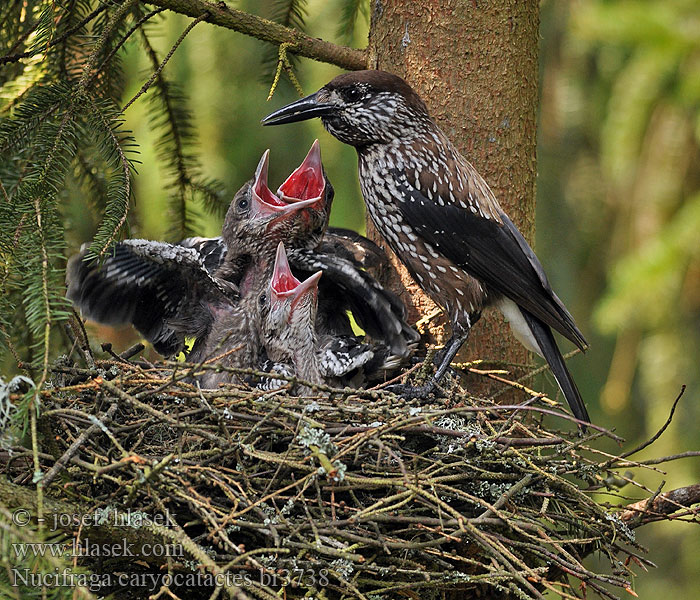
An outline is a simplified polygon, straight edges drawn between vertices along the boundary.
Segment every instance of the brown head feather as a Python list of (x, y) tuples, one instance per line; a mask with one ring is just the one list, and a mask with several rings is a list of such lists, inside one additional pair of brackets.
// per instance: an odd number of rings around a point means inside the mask
[(377, 92), (383, 91), (396, 93), (402, 95), (408, 105), (428, 113), (428, 109), (423, 101), (420, 97), (410, 86), (405, 80), (398, 76), (388, 72), (379, 70), (361, 70), (344, 73), (336, 77), (324, 87), (328, 90), (336, 90), (356, 84), (364, 83)]

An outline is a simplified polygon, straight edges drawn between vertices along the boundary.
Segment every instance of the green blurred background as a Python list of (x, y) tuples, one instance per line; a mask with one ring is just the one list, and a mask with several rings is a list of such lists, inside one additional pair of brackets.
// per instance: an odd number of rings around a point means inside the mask
[[(570, 364), (595, 422), (615, 429), (632, 446), (654, 433), (663, 423), (682, 384), (689, 386), (670, 429), (638, 459), (700, 449), (700, 407), (698, 390), (700, 345), (700, 3), (696, 0), (636, 1), (544, 0), (541, 6), (541, 98), (539, 109), (536, 249), (558, 294), (565, 301), (592, 345), (586, 357), (575, 357)], [(271, 148), (270, 183), (274, 190), (304, 156), (314, 138), (320, 138), (325, 166), (337, 192), (331, 224), (364, 230), (364, 210), (358, 186), (354, 151), (332, 139), (316, 120), (290, 128), (262, 128), (258, 123), (265, 114), (298, 96), (284, 78), (271, 103), (265, 101), (271, 84), (270, 69), (263, 66), (271, 50), (260, 42), (214, 26), (199, 24), (188, 36), (165, 69), (166, 77), (179, 83), (193, 113), (203, 175), (223, 180), (230, 195), (252, 174), (264, 149)], [(700, 534), (696, 524), (679, 523), (649, 525), (637, 531), (640, 542), (651, 549), (650, 557), (660, 568), (640, 577), (635, 588), (641, 598), (700, 597)], [(126, 111), (126, 123), (141, 148), (128, 236), (169, 240), (167, 196), (157, 164), (157, 137), (147, 116), (146, 102), (139, 101)], [(306, 30), (315, 36), (360, 47), (366, 43), (367, 23), (361, 20), (350, 40), (337, 32), (341, 1), (309, 0)], [(654, 491), (663, 479), (667, 490), (700, 481), (699, 459), (676, 460), (660, 472), (639, 473), (636, 478)], [(127, 80), (125, 99), (132, 97), (151, 73), (149, 64), (135, 43), (124, 61)], [(311, 93), (339, 72), (337, 68), (301, 58), (297, 71), (305, 93)], [(158, 26), (162, 34), (154, 39), (162, 57), (191, 20), (167, 13)], [(199, 235), (218, 235), (221, 223), (194, 204), (188, 209)], [(93, 235), (95, 223), (83, 219), (75, 203), (72, 249)], [(266, 15), (268, 2), (238, 2), (242, 9)], [(622, 492), (641, 497), (630, 485)]]

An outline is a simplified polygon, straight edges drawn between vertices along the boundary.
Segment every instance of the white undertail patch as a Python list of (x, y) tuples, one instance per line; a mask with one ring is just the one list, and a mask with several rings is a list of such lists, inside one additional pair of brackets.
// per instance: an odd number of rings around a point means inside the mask
[(503, 297), (494, 304), (501, 312), (509, 323), (512, 331), (515, 336), (526, 348), (542, 357), (543, 355), (536, 340), (533, 335), (531, 330), (517, 305), (510, 299)]

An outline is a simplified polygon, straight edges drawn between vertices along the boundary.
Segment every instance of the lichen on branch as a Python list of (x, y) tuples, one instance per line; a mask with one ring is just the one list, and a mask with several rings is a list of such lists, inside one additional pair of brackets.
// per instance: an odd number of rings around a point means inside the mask
[(197, 18), (205, 14), (204, 21), (217, 25), (278, 45), (285, 43), (289, 45), (289, 51), (301, 56), (332, 64), (348, 70), (358, 70), (367, 68), (367, 51), (336, 44), (309, 36), (299, 31), (249, 13), (231, 8), (223, 2), (213, 3), (202, 0), (141, 0), (146, 3), (158, 6), (178, 13)]

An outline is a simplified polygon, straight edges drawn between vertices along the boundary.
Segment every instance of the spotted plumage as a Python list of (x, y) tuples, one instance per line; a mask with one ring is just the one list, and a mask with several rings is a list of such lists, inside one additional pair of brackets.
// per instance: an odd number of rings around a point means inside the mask
[[(260, 365), (260, 371), (271, 374), (272, 375), (256, 378), (251, 377), (251, 381), (257, 389), (268, 391), (278, 390), (287, 385), (288, 380), (284, 378), (291, 378), (295, 377), (295, 370), (292, 364), (281, 362), (277, 362), (273, 361), (268, 358), (264, 358)], [(282, 378), (274, 377), (274, 375), (280, 375), (285, 376)]]
[(590, 421), (585, 406), (552, 336), (551, 329), (555, 329), (583, 350), (587, 344), (567, 310), (551, 288), (540, 263), (530, 247), (499, 205), (488, 185), (471, 164), (463, 157), (430, 117), (426, 105), (403, 79), (383, 71), (359, 71), (338, 76), (316, 93), (274, 112), (263, 120), (263, 124), (282, 124), (319, 116), (327, 130), (339, 140), (355, 147), (358, 153), (360, 184), (372, 222), (423, 290), (449, 314), (454, 334), (446, 345), (436, 375), (428, 386), (412, 391), (421, 396), (431, 391), (443, 375), (484, 308), (495, 305), (509, 318), (516, 337), (547, 360), (576, 417), (583, 421)]

